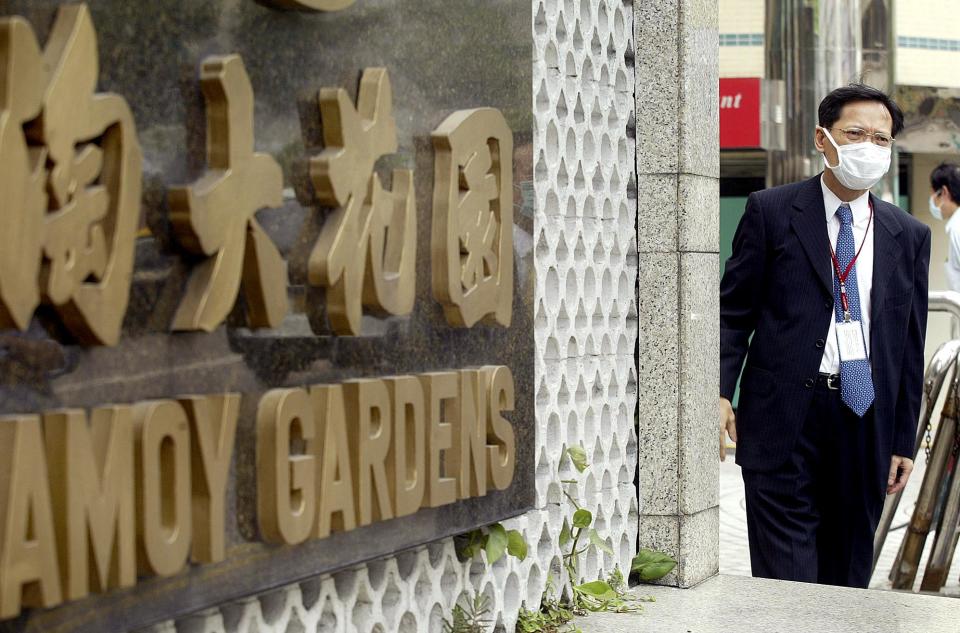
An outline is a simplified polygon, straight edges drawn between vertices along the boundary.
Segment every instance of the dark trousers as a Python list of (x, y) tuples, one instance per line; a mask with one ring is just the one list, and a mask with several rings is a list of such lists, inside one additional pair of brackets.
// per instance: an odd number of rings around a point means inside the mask
[(752, 576), (855, 587), (867, 587), (871, 576), (874, 534), (882, 511), (889, 463), (877, 463), (872, 407), (861, 420), (842, 403), (839, 390), (831, 390), (819, 379), (801, 435), (788, 461), (776, 470), (763, 472), (743, 470)]

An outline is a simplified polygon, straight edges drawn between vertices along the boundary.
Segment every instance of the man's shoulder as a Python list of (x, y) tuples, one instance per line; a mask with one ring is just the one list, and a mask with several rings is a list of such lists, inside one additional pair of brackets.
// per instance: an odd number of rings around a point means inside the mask
[(785, 226), (793, 214), (788, 212), (795, 206), (808, 206), (823, 198), (817, 177), (803, 181), (777, 186), (753, 192), (750, 197), (753, 202), (754, 209), (772, 226)]
[(913, 237), (921, 240), (931, 233), (930, 227), (907, 212), (899, 207), (891, 203), (878, 198), (874, 198), (878, 207), (882, 206), (887, 212), (893, 215), (898, 223)]
[(812, 179), (776, 186), (756, 191), (752, 195), (756, 197), (762, 204), (792, 202), (803, 189), (810, 186)]

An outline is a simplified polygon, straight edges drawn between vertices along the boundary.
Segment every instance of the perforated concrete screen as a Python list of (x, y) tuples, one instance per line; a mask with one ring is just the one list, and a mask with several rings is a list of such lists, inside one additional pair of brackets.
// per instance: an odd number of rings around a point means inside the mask
[(575, 492), (596, 517), (599, 531), (618, 554), (611, 557), (591, 553), (580, 565), (585, 578), (594, 578), (619, 566), (625, 570), (636, 548), (638, 512), (634, 478), (637, 450), (634, 426), (637, 392), (634, 353), (637, 334), (635, 287), (637, 274), (634, 115), (633, 4), (619, 0), (541, 0), (533, 3), (533, 65), (535, 236), (536, 287), (535, 292), (537, 509), (507, 523), (507, 527), (522, 530), (531, 552), (522, 564), (507, 556), (491, 567), (482, 560), (461, 563), (450, 540), (377, 562), (154, 628), (152, 633), (216, 633), (222, 631), (375, 633), (438, 631), (457, 598), (483, 592), (490, 596), (498, 627), (512, 632), (521, 604), (537, 605), (551, 572), (556, 586), (562, 582), (558, 538), (564, 520), (573, 512), (562, 494), (559, 479), (573, 478), (574, 468), (563, 456), (565, 446), (581, 444), (592, 461)]

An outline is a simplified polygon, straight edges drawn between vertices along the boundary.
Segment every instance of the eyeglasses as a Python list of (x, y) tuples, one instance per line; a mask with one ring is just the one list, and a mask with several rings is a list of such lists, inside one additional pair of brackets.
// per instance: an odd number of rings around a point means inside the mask
[(843, 132), (847, 139), (852, 143), (858, 143), (866, 141), (869, 137), (877, 145), (883, 147), (889, 147), (896, 141), (893, 137), (884, 133), (870, 133), (860, 128), (852, 127), (848, 128), (830, 128), (833, 129), (838, 129)]

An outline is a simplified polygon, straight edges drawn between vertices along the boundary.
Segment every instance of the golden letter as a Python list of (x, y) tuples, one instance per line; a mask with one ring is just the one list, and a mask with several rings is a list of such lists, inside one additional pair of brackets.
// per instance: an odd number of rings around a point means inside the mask
[(316, 416), (320, 419), (319, 442), (310, 451), (321, 458), (320, 479), (320, 497), (316, 537), (323, 538), (328, 537), (332, 529), (347, 531), (355, 529), (356, 520), (350, 450), (347, 431), (343, 389), (341, 385), (317, 385), (310, 390)]
[(140, 213), (141, 155), (131, 111), (123, 97), (95, 92), (98, 74), (97, 37), (87, 5), (64, 5), (59, 10), (43, 54), (29, 25), (19, 18), (0, 20), (0, 162), (0, 219), (6, 227), (0, 240), (0, 327), (26, 328), (41, 297), (55, 308), (67, 327), (82, 344), (116, 344), (129, 298), (135, 239)]
[(394, 465), (393, 477), (395, 490), (394, 503), (395, 516), (400, 517), (410, 515), (419, 510), (423, 501), (426, 484), (426, 436), (423, 388), (419, 380), (412, 376), (403, 376), (384, 380), (390, 394), (394, 423), (393, 461)]
[(184, 407), (191, 422), (192, 452), (192, 505), (193, 527), (192, 559), (197, 562), (209, 563), (222, 561), (225, 557), (225, 494), (232, 456), (239, 411), (240, 394), (229, 393), (221, 395), (180, 397), (180, 403)]
[(427, 505), (432, 508), (452, 503), (457, 500), (457, 482), (455, 478), (445, 477), (449, 468), (441, 469), (441, 461), (450, 457), (450, 450), (453, 446), (453, 426), (459, 425), (459, 375), (455, 372), (432, 372), (417, 376), (423, 386), (427, 415), (427, 429), (429, 440), (428, 460), (429, 468), (429, 475), (426, 482)]
[(432, 282), (434, 297), (443, 305), (448, 324), (459, 327), (469, 327), (490, 314), (498, 323), (508, 328), (511, 321), (513, 290), (513, 141), (512, 132), (500, 111), (491, 107), (454, 112), (431, 134), (436, 153), (431, 248), (433, 257)]
[(355, 0), (261, 0), (265, 3), (281, 9), (304, 11), (318, 11), (330, 12), (342, 10), (352, 5)]
[(489, 390), (487, 398), (489, 405), (487, 421), (488, 463), (488, 484), (499, 490), (506, 489), (510, 484), (514, 475), (516, 455), (515, 437), (513, 428), (509, 421), (502, 417), (501, 411), (514, 411), (515, 401), (515, 390), (513, 377), (510, 368), (505, 366), (490, 366), (482, 368), (484, 383)]
[(84, 410), (73, 409), (50, 412), (44, 415), (45, 440), (60, 550), (60, 564), (66, 597), (71, 600), (82, 598), (91, 591), (101, 591), (134, 585), (136, 581), (136, 540), (133, 427), (130, 406), (112, 406), (92, 410), (89, 426)]
[(201, 66), (201, 86), (207, 106), (207, 173), (190, 186), (170, 189), (169, 198), (172, 223), (179, 242), (188, 252), (207, 257), (191, 274), (184, 297), (174, 317), (173, 329), (212, 331), (227, 317), (242, 285), (247, 303), (249, 324), (254, 327), (276, 327), (287, 313), (286, 264), (275, 246), (254, 217), (254, 213), (263, 207), (276, 208), (282, 204), (283, 177), (280, 166), (270, 155), (254, 152), (254, 95), (242, 59), (237, 55), (208, 57)]
[(39, 418), (36, 414), (12, 418), (0, 418), (0, 532), (0, 620), (16, 616), (23, 605), (49, 607), (62, 602), (62, 595), (58, 568), (56, 542), (46, 462)]
[(0, 83), (0, 192), (0, 222), (4, 228), (0, 250), (0, 328), (16, 327), (25, 331), (40, 300), (39, 279), (44, 220), (47, 211), (46, 178), (43, 161), (34, 156), (23, 129), (24, 124), (36, 118), (42, 109), (45, 85), (47, 80), (42, 57), (35, 35), (27, 22), (19, 17), (0, 19), (0, 75), (3, 79)]
[(190, 550), (192, 532), (191, 505), (190, 434), (186, 413), (178, 402), (170, 400), (140, 402), (133, 406), (133, 416), (140, 449), (137, 461), (137, 477), (140, 484), (138, 526), (145, 560), (138, 561), (140, 568), (164, 577), (175, 574), (186, 564)]
[(453, 427), (453, 449), (447, 453), (449, 466), (448, 470), (457, 473), (459, 499), (486, 495), (487, 490), (486, 439), (486, 391), (483, 387), (479, 370), (460, 370), (460, 422)]
[(291, 454), (293, 441), (311, 442), (316, 436), (315, 418), (307, 392), (302, 389), (276, 389), (267, 393), (259, 404), (257, 420), (257, 447), (258, 515), (261, 532), (268, 542), (284, 544), (297, 544), (306, 540), (310, 535), (316, 515), (316, 483), (315, 460), (311, 454)]
[(338, 334), (358, 335), (361, 331), (362, 304), (393, 315), (410, 314), (414, 305), (416, 273), (416, 210), (412, 171), (393, 170), (393, 191), (385, 191), (374, 168), (377, 159), (397, 150), (396, 125), (392, 113), (392, 93), (387, 71), (381, 67), (363, 71), (356, 108), (344, 89), (325, 88), (320, 91), (319, 98), (326, 150), (310, 160), (310, 175), (321, 204), (338, 207), (326, 222), (309, 258), (309, 282), (313, 285), (326, 287), (327, 313), (331, 328)]
[[(393, 518), (391, 501), (394, 494), (392, 477), (387, 476), (388, 471), (393, 475), (393, 465), (391, 459), (391, 434), (392, 426), (389, 395), (383, 381), (374, 379), (362, 379), (343, 382), (344, 399), (348, 419), (354, 420), (355, 427), (351, 431), (351, 458), (355, 467), (354, 482), (355, 501), (358, 512), (358, 523), (362, 526), (377, 521)], [(376, 506), (373, 501), (375, 493), (377, 498)]]

